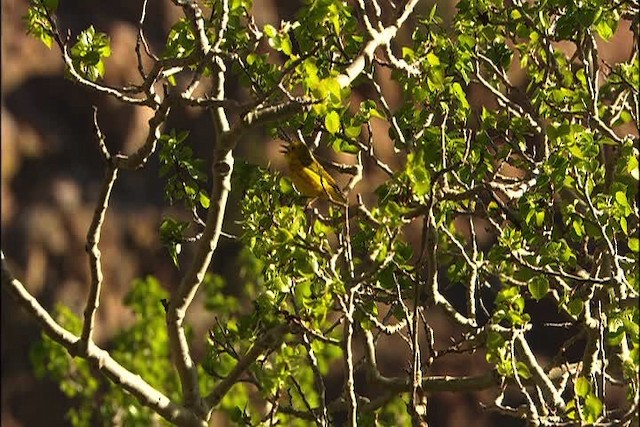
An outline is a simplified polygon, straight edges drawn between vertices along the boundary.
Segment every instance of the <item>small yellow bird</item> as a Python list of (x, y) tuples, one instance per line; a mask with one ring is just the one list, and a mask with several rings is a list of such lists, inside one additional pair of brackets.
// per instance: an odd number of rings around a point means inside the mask
[(346, 203), (346, 200), (336, 182), (333, 178), (315, 158), (305, 144), (298, 140), (295, 140), (290, 143), (283, 146), (283, 151), (288, 167), (290, 176), (296, 188), (302, 195), (313, 198), (318, 198), (340, 204)]

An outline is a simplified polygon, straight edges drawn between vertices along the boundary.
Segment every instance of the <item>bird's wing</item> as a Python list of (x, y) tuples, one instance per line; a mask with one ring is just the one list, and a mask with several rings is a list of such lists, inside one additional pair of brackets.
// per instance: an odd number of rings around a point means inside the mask
[(334, 179), (320, 164), (316, 162), (312, 166), (311, 168), (318, 177), (321, 183), (322, 187), (324, 191), (329, 197), (335, 201), (344, 201), (344, 196), (341, 190)]

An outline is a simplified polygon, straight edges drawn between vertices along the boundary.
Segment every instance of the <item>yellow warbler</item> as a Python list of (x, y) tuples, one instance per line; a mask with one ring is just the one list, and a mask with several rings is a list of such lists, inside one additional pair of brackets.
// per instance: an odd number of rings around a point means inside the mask
[(338, 203), (346, 203), (345, 198), (337, 184), (333, 178), (315, 158), (306, 145), (296, 139), (292, 142), (283, 146), (283, 150), (288, 166), (290, 176), (297, 190), (304, 196), (326, 200)]

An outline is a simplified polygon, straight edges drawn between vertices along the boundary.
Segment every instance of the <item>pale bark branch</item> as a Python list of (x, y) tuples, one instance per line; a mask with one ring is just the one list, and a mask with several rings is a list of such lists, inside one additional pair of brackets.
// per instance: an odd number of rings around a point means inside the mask
[(149, 121), (149, 132), (143, 145), (130, 155), (126, 155), (118, 154), (113, 157), (113, 161), (117, 169), (134, 170), (144, 166), (150, 157), (155, 151), (159, 139), (162, 134), (162, 129), (170, 110), (170, 101), (167, 96), (156, 110), (154, 115)]
[(564, 410), (566, 405), (562, 397), (540, 365), (523, 335), (519, 333), (515, 339), (515, 349), (521, 357), (531, 372), (533, 380), (537, 386), (541, 389), (544, 396), (547, 402), (557, 409)]
[(418, 0), (410, 0), (406, 5), (399, 16), (393, 24), (379, 31), (375, 30), (369, 23), (371, 40), (367, 42), (359, 56), (346, 68), (344, 72), (336, 78), (341, 87), (347, 87), (362, 73), (366, 66), (372, 62), (375, 51), (378, 47), (387, 45), (396, 35), (399, 29), (410, 15), (418, 2)]
[(102, 226), (104, 221), (107, 208), (108, 208), (110, 195), (117, 176), (118, 169), (108, 162), (106, 166), (104, 179), (102, 185), (99, 198), (90, 227), (88, 231), (86, 249), (89, 255), (89, 261), (91, 277), (91, 281), (90, 290), (84, 314), (84, 320), (82, 334), (82, 342), (86, 345), (92, 342), (95, 322), (95, 315), (99, 305), (100, 294), (103, 278), (101, 259), (101, 252), (98, 246), (100, 239)]
[(2, 280), (2, 287), (12, 295), (18, 304), (26, 310), (39, 324), (47, 336), (67, 349), (70, 354), (87, 360), (104, 375), (116, 384), (120, 384), (123, 388), (134, 396), (143, 404), (147, 406), (167, 420), (178, 425), (205, 427), (209, 424), (186, 408), (175, 403), (166, 396), (147, 383), (139, 376), (129, 371), (113, 359), (108, 352), (102, 349), (91, 342), (87, 345), (79, 346), (79, 338), (58, 324), (40, 304), (28, 291), (21, 282), (10, 273), (3, 253), (0, 253), (0, 257)]
[(209, 408), (213, 408), (218, 405), (221, 400), (226, 394), (232, 386), (236, 384), (240, 378), (253, 363), (262, 355), (270, 349), (277, 348), (281, 343), (285, 334), (289, 328), (287, 324), (277, 326), (265, 332), (263, 336), (255, 342), (251, 348), (238, 362), (224, 380), (220, 381), (208, 395), (204, 399)]

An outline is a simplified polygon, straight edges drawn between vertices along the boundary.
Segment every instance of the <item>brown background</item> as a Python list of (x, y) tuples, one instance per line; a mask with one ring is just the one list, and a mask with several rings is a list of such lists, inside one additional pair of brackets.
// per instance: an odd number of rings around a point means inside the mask
[[(92, 127), (92, 105), (99, 107), (99, 120), (111, 151), (131, 152), (145, 137), (148, 110), (121, 105), (64, 80), (62, 63), (55, 45), (51, 50), (27, 34), (21, 18), (26, 12), (27, 2), (20, 0), (2, 0), (2, 170), (1, 205), (2, 247), (13, 271), (47, 309), (61, 301), (80, 315), (88, 289), (89, 272), (84, 243), (102, 175), (102, 168)], [(162, 184), (158, 179), (158, 164), (155, 156), (144, 170), (122, 173), (115, 187), (101, 242), (105, 282), (98, 320), (97, 341), (104, 345), (113, 333), (130, 322), (132, 317), (121, 301), (133, 278), (153, 274), (170, 289), (179, 277), (165, 250), (160, 246), (157, 231), (162, 215), (172, 211), (163, 200)], [(2, 292), (2, 338), (1, 422), (2, 426), (65, 426), (64, 414), (70, 403), (51, 381), (37, 379), (32, 375), (27, 356), (30, 347), (40, 335), (36, 325)], [(75, 33), (91, 24), (110, 35), (113, 54), (107, 61), (107, 84), (125, 84), (137, 79), (134, 49), (141, 1), (123, 0), (97, 1), (61, 0), (60, 22)], [(490, 401), (492, 392), (466, 395), (443, 393), (430, 399), (429, 412), (432, 426), (503, 425), (505, 420), (483, 413), (476, 401)], [(172, 111), (167, 128), (190, 129), (197, 155), (210, 160), (211, 144), (210, 123), (207, 116), (196, 110)], [(171, 24), (182, 14), (166, 1), (150, 0), (146, 28), (153, 49), (159, 52)], [(277, 144), (259, 133), (242, 142), (236, 153), (249, 161), (266, 165), (265, 157), (277, 168), (282, 167)], [(260, 26), (268, 22), (278, 27), (279, 20), (291, 17), (299, 5), (290, 1), (255, 0), (254, 13)], [(482, 354), (472, 358), (457, 357), (435, 366), (433, 373), (469, 374), (486, 370)], [(239, 246), (223, 239), (213, 261), (212, 270), (232, 278), (237, 269), (235, 259)], [(604, 56), (612, 63), (628, 56), (630, 36), (624, 27), (612, 42), (601, 47)], [(386, 374), (398, 373), (408, 365), (408, 357), (393, 351), (397, 344), (389, 342), (380, 349)], [(211, 320), (197, 310), (190, 310), (190, 319), (196, 326), (196, 336), (202, 336)], [(237, 198), (231, 198), (225, 229), (234, 233), (232, 222), (237, 211)], [(435, 312), (431, 317), (442, 333), (452, 333)], [(392, 85), (385, 88), (392, 103), (399, 101)], [(378, 122), (380, 139), (376, 143), (384, 146), (386, 130)], [(450, 18), (454, 6), (439, 6), (439, 10)], [(340, 385), (339, 371), (330, 382)], [(367, 181), (357, 189), (367, 191)]]

